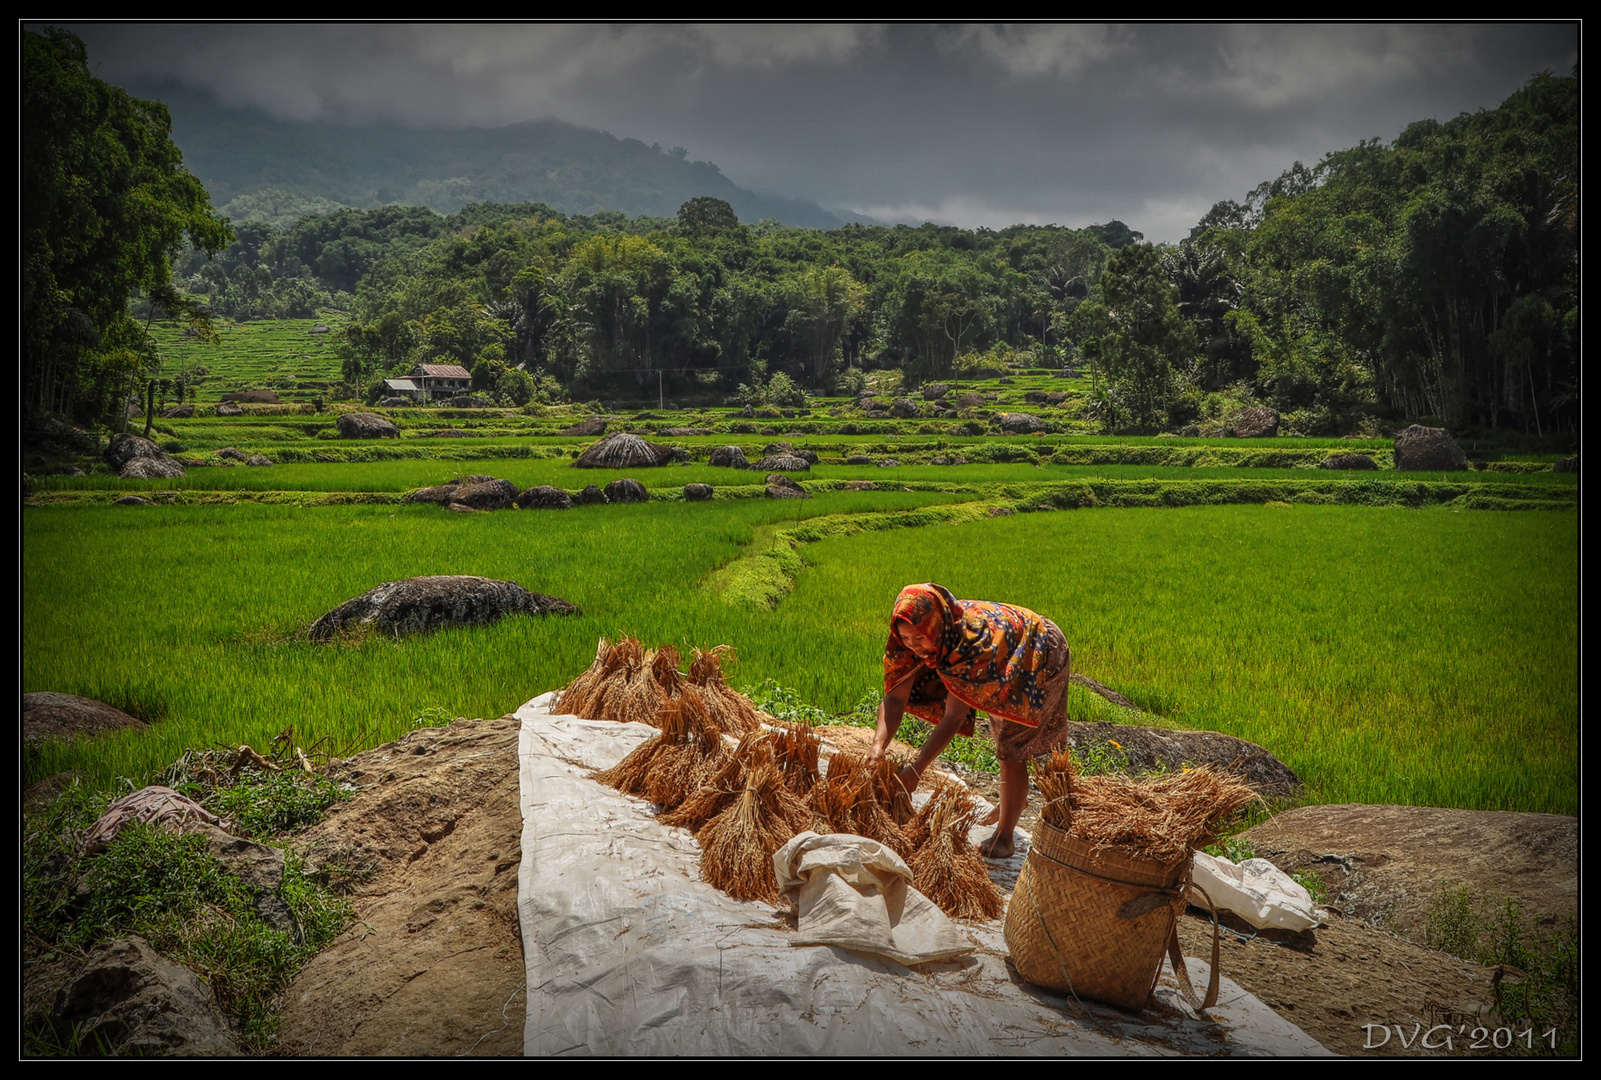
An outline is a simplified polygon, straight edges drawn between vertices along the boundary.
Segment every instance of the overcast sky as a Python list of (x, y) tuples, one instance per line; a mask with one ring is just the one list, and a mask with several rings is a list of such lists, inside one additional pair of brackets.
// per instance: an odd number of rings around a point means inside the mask
[(64, 24), (86, 40), (94, 73), (111, 82), (168, 77), (214, 92), (227, 104), (256, 106), (285, 119), (493, 126), (550, 117), (688, 151), (691, 158), (713, 161), (740, 186), (891, 220), (926, 219), (968, 227), (1051, 222), (1077, 227), (1119, 218), (1155, 241), (1177, 241), (1220, 198), (1238, 198), (1299, 160), (1309, 163), (1365, 138), (1393, 139), (1410, 121), (1493, 107), (1541, 69), (1567, 76), (1577, 59), (1578, 23), (1448, 24), (1036, 24), (1016, 26), (900, 24)]

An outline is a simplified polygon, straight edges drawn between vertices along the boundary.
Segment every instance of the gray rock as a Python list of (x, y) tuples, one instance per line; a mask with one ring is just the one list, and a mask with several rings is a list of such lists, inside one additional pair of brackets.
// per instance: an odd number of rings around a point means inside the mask
[(339, 437), (349, 439), (399, 438), (401, 433), (393, 422), (387, 418), (369, 412), (358, 412), (340, 415), (336, 423)]
[(427, 632), (457, 626), (488, 625), (509, 614), (575, 614), (579, 609), (562, 599), (528, 591), (513, 582), (463, 575), (417, 577), (383, 584), (341, 605), (316, 620), (307, 630), (311, 640), (330, 640), (347, 629), (369, 628), (396, 636)]
[(574, 462), (575, 468), (643, 468), (663, 466), (680, 457), (681, 453), (675, 448), (650, 442), (636, 435), (625, 432), (615, 432), (587, 449)]
[(764, 482), (768, 487), (778, 487), (797, 492), (804, 492), (801, 486), (791, 477), (782, 473), (770, 473), (765, 477)]
[(177, 418), (193, 418), (195, 410), (193, 405), (185, 404), (170, 407), (162, 412), (161, 416), (168, 419)]
[(1240, 411), (1233, 419), (1233, 432), (1236, 437), (1244, 438), (1277, 436), (1280, 424), (1280, 416), (1277, 411), (1266, 407), (1250, 407)]
[(104, 455), (105, 459), (112, 468), (120, 473), (130, 462), (142, 458), (159, 459), (167, 456), (153, 441), (126, 432), (112, 437)]
[(877, 462), (878, 467), (884, 468), (889, 467), (900, 467), (901, 463), (897, 458), (891, 457), (887, 457)]
[(846, 464), (853, 465), (866, 465), (872, 463), (872, 459), (869, 455), (861, 454), (857, 454), (847, 457)]
[(275, 465), (273, 461), (262, 455), (257, 454), (248, 458), (245, 465), (253, 467), (266, 467)]
[(1552, 464), (1552, 472), (1569, 473), (1577, 474), (1579, 471), (1579, 459), (1577, 454), (1570, 457), (1561, 459)]
[(986, 400), (982, 394), (972, 391), (962, 393), (957, 400), (958, 409), (981, 408), (986, 405)]
[(1354, 470), (1377, 470), (1378, 466), (1371, 456), (1366, 454), (1356, 453), (1343, 453), (1332, 456), (1319, 464), (1318, 468), (1322, 469), (1347, 471)]
[(749, 463), (741, 448), (736, 445), (726, 445), (718, 448), (711, 453), (709, 460), (710, 465), (720, 467), (744, 469), (749, 467)]
[(1469, 467), (1465, 454), (1445, 429), (1413, 425), (1396, 435), (1394, 442), (1394, 466), (1397, 471), (1466, 471)]
[(247, 462), (250, 458), (250, 456), (232, 447), (226, 447), (216, 452), (218, 457), (224, 458), (241, 462)]
[(1038, 434), (1047, 430), (1045, 422), (1038, 417), (1028, 413), (1003, 413), (999, 418), (999, 424), (1004, 431), (1014, 434)]
[(747, 405), (736, 415), (745, 419), (754, 419), (757, 415), (755, 410), (752, 406)]
[(557, 433), (564, 436), (595, 437), (605, 434), (607, 422), (603, 417), (593, 416)]
[(234, 417), (242, 415), (244, 411), (241, 406), (232, 402), (221, 402), (215, 408), (215, 415), (219, 417)]
[(637, 481), (630, 478), (622, 478), (609, 483), (604, 490), (605, 499), (610, 503), (640, 503), (648, 501), (648, 493), (644, 486)]
[(763, 458), (755, 464), (754, 468), (760, 470), (787, 472), (809, 471), (810, 465), (804, 458), (790, 454), (781, 453), (768, 456)]
[(428, 487), (411, 491), (403, 500), (408, 503), (414, 503), (427, 502), (445, 506), (452, 502), (458, 485), (454, 484), (447, 484)]
[(769, 483), (766, 487), (765, 494), (766, 498), (789, 499), (804, 499), (813, 497), (807, 491), (792, 483), (788, 485)]
[(691, 483), (684, 485), (683, 492), (685, 501), (707, 501), (713, 497), (713, 486), (702, 483)]
[(519, 490), (508, 480), (491, 478), (485, 481), (462, 484), (455, 489), (451, 502), (463, 505), (471, 509), (483, 511), (506, 509), (514, 506)]
[(93, 736), (112, 731), (131, 729), (146, 729), (148, 725), (116, 708), (96, 700), (58, 692), (34, 692), (24, 694), (22, 700), (22, 733), (25, 742), (47, 739), (70, 739), (78, 735)]
[(185, 476), (184, 468), (175, 460), (163, 454), (160, 458), (142, 457), (136, 458), (126, 464), (119, 472), (120, 477), (126, 479), (179, 479)]
[(150, 500), (136, 495), (127, 495), (114, 500), (113, 505), (128, 506), (140, 506), (151, 505)]
[(923, 398), (928, 401), (936, 401), (942, 399), (949, 393), (949, 389), (947, 385), (943, 383), (932, 383), (923, 388)]
[(243, 1055), (208, 985), (192, 972), (160, 956), (143, 938), (133, 937), (111, 941), (91, 951), (73, 978), (58, 991), (50, 1020), (58, 1033), (76, 1032), (81, 1050), (93, 1054), (103, 1047), (116, 1056), (189, 1057), (234, 1057)]
[(572, 496), (568, 492), (550, 485), (539, 485), (525, 490), (516, 497), (516, 504), (522, 509), (556, 509), (563, 510), (570, 509), (574, 504)]
[(228, 403), (281, 404), (281, 399), (272, 390), (252, 390), (246, 391), (233, 392), (222, 395), (221, 402)]
[(575, 503), (583, 505), (605, 504), (608, 500), (603, 491), (596, 485), (590, 484), (577, 494), (574, 498)]
[(208, 853), (219, 861), (228, 873), (238, 878), (251, 889), (263, 892), (276, 892), (283, 884), (285, 857), (283, 850), (248, 838), (234, 835), (216, 826), (202, 822), (188, 826), (184, 829), (205, 836)]
[(1149, 771), (1163, 766), (1175, 773), (1187, 765), (1205, 764), (1239, 773), (1245, 782), (1262, 794), (1270, 796), (1289, 796), (1300, 792), (1302, 784), (1295, 772), (1259, 745), (1222, 733), (1207, 731), (1182, 731), (1106, 722), (1086, 723), (1069, 721), (1068, 740), (1075, 747), (1118, 742), (1133, 771)]
[(917, 405), (908, 398), (901, 397), (893, 400), (890, 407), (890, 413), (894, 418), (905, 419), (914, 418), (920, 415)]

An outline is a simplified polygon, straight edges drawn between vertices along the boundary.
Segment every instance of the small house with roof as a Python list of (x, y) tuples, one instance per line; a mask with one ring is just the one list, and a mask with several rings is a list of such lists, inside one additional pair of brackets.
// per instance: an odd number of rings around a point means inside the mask
[(418, 363), (406, 377), (385, 380), (385, 387), (391, 395), (411, 398), (420, 401), (448, 398), (467, 392), (470, 386), (470, 373), (461, 365), (427, 364)]

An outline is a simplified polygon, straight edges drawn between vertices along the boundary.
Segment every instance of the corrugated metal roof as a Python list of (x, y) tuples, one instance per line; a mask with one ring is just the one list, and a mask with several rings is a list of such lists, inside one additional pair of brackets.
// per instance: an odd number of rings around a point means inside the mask
[(420, 392), (423, 388), (410, 379), (402, 378), (398, 379), (385, 379), (385, 386), (392, 390), (414, 392)]
[(417, 364), (423, 376), (468, 379), (471, 375), (465, 368), (459, 365), (449, 365)]

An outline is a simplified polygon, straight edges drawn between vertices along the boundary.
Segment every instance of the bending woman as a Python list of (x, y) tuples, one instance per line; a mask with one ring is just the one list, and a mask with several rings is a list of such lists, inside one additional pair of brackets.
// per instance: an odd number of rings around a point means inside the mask
[(1066, 737), (1066, 702), (1071, 670), (1070, 652), (1062, 631), (1052, 622), (1021, 606), (957, 599), (943, 586), (930, 583), (905, 587), (896, 599), (884, 655), (885, 695), (879, 710), (871, 760), (883, 756), (908, 710), (935, 726), (916, 761), (899, 773), (908, 791), (915, 790), (927, 769), (957, 734), (972, 735), (975, 709), (988, 711), (1001, 773), (1001, 804), (983, 824), (997, 823), (996, 831), (979, 849), (987, 858), (1008, 858), (1014, 851), (1014, 829), (1027, 800), (1029, 759), (1059, 749)]

